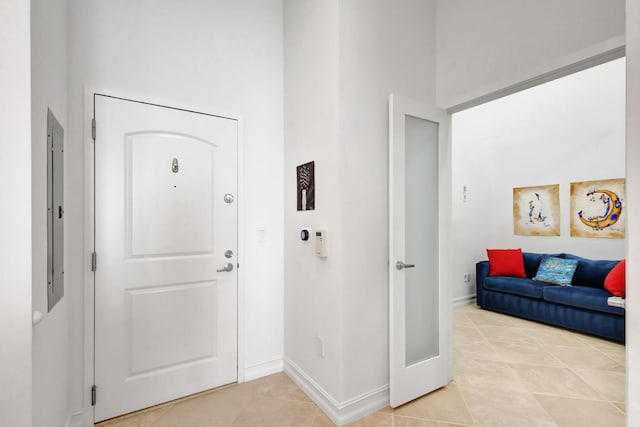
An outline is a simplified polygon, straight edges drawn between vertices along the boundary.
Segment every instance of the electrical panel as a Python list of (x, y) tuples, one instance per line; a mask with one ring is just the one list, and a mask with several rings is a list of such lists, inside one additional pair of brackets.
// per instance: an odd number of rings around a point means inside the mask
[(47, 267), (48, 271), (47, 278), (47, 290), (48, 310), (49, 312), (64, 295), (64, 163), (63, 159), (64, 155), (64, 132), (62, 127), (49, 109), (47, 120), (47, 245)]

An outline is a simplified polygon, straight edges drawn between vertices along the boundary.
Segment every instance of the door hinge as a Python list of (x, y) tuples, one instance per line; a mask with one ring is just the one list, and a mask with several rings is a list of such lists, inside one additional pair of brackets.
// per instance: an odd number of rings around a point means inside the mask
[(93, 252), (91, 256), (91, 268), (92, 272), (95, 272), (97, 267), (97, 256), (96, 252)]
[(93, 385), (91, 389), (91, 405), (94, 406), (96, 405), (96, 397), (97, 395), (96, 388), (97, 390), (96, 385)]
[(95, 118), (92, 118), (92, 138), (95, 143), (96, 137), (96, 122)]

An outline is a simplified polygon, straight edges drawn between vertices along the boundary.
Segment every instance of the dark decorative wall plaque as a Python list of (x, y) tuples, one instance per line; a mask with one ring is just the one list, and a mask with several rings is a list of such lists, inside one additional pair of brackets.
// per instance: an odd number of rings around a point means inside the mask
[(296, 167), (297, 173), (297, 211), (311, 210), (315, 210), (315, 192), (314, 161), (300, 165)]

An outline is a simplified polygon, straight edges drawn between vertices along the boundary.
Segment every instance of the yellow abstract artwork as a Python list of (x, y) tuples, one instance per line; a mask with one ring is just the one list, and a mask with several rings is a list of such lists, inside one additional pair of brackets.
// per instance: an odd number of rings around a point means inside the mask
[(571, 184), (570, 210), (571, 214), (571, 237), (625, 238), (625, 178), (613, 179), (577, 182)]

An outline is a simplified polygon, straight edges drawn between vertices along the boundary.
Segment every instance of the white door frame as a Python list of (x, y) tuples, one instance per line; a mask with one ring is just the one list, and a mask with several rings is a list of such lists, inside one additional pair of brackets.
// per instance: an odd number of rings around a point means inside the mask
[[(95, 314), (94, 299), (95, 276), (91, 269), (93, 251), (95, 246), (94, 235), (94, 197), (94, 171), (95, 151), (92, 136), (92, 119), (94, 115), (94, 94), (103, 95), (198, 113), (202, 113), (236, 120), (238, 126), (237, 149), (238, 163), (237, 167), (238, 201), (238, 255), (237, 260), (239, 264), (237, 282), (237, 366), (237, 383), (245, 382), (245, 300), (244, 291), (245, 287), (244, 260), (245, 237), (244, 168), (244, 147), (243, 116), (238, 113), (220, 113), (221, 109), (209, 106), (188, 104), (174, 100), (150, 95), (93, 86), (85, 86), (83, 96), (83, 125), (82, 137), (84, 152), (84, 195), (83, 254), (84, 264), (82, 285), (84, 294), (83, 339), (84, 366), (82, 402), (83, 416), (83, 425), (93, 425), (94, 411), (91, 402), (91, 388), (94, 383), (94, 349), (95, 329), (94, 318)], [(98, 256), (98, 269), (100, 261)]]

